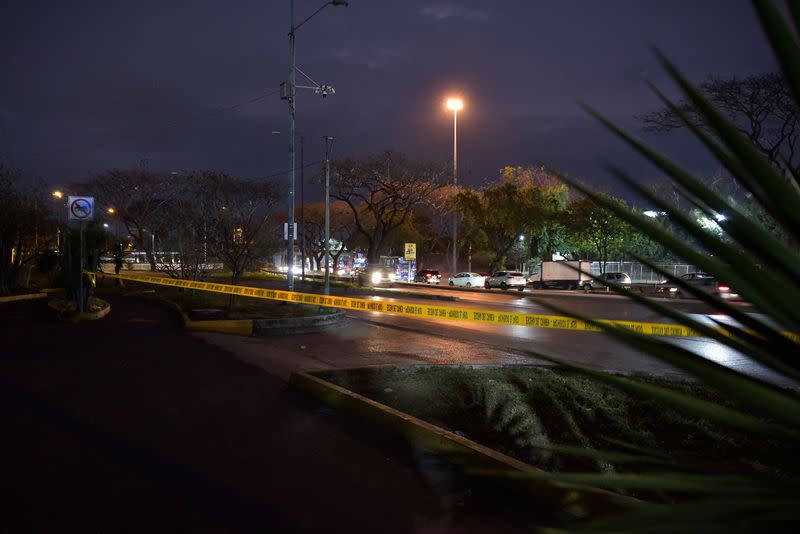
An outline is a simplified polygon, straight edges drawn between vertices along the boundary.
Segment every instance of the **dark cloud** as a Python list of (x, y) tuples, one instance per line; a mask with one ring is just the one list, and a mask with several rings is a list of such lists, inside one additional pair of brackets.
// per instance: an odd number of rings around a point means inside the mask
[[(654, 44), (666, 53), (692, 78), (772, 71), (776, 67), (747, 0), (644, 2), (637, 0), (534, 2), (521, 0), (440, 2), (428, 0), (353, 0), (347, 9), (328, 8), (298, 31), (297, 64), (317, 81), (333, 84), (337, 94), (323, 100), (307, 90), (299, 93), (297, 127), (305, 139), (307, 162), (321, 158), (323, 134), (336, 135), (335, 154), (359, 156), (391, 147), (416, 158), (448, 164), (452, 148), (452, 116), (441, 105), (448, 94), (462, 94), (467, 104), (459, 119), (460, 164), (465, 182), (478, 184), (505, 164), (546, 163), (602, 186), (614, 187), (602, 171), (600, 157), (614, 159), (645, 181), (658, 175), (576, 106), (585, 101), (640, 134), (634, 116), (658, 105), (643, 80), (650, 80), (674, 96), (675, 92), (648, 48)], [(265, 176), (286, 167), (287, 104), (273, 93), (288, 73), (288, 2), (265, 2), (261, 0), (173, 2), (142, 0), (138, 2), (11, 0), (0, 18), (0, 43), (6, 53), (0, 56), (0, 157), (29, 173), (57, 183), (109, 167), (137, 166), (143, 160), (156, 169), (209, 167), (245, 176)], [(717, 169), (702, 151), (678, 134), (646, 138), (700, 173)], [(318, 2), (296, 0), (297, 19), (315, 10)]]

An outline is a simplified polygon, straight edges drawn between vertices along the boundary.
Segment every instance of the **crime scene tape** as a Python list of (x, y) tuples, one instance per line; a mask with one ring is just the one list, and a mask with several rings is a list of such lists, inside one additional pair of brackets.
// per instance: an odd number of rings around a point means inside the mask
[[(99, 272), (85, 272), (92, 278), (96, 276), (164, 286), (212, 292), (230, 295), (336, 308), (364, 312), (371, 312), (426, 319), (464, 321), (503, 325), (597, 332), (602, 330), (583, 321), (564, 316), (519, 313), (411, 303), (374, 301), (369, 299), (334, 296), (208, 282), (139, 275), (115, 275)], [(603, 323), (609, 324), (647, 335), (674, 337), (700, 337), (699, 333), (683, 325), (613, 320), (597, 320)], [(800, 337), (797, 333), (784, 332), (786, 336), (799, 343)]]

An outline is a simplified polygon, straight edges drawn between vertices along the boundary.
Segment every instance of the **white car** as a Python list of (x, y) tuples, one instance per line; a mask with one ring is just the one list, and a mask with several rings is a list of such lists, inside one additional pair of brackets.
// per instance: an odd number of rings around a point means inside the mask
[(493, 287), (499, 287), (504, 290), (514, 287), (519, 291), (523, 291), (527, 283), (525, 276), (521, 272), (511, 271), (498, 271), (485, 280), (484, 287), (489, 290)]
[(477, 273), (463, 272), (462, 273), (458, 273), (454, 276), (450, 278), (449, 285), (451, 286), (468, 287), (479, 287), (484, 286), (486, 277)]

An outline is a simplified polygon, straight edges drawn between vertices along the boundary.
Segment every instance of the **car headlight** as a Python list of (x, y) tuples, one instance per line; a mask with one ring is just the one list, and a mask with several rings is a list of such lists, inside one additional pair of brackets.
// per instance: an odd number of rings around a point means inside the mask
[(381, 273), (379, 272), (374, 272), (371, 278), (373, 283), (378, 284), (376, 283), (380, 283), (381, 279)]
[(388, 275), (388, 279), (392, 282), (395, 281), (396, 277), (397, 276), (393, 273), (391, 273)]

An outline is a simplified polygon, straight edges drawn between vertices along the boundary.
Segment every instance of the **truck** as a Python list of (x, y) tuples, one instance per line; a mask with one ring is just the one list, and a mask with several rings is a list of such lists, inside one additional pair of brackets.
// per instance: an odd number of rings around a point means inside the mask
[(532, 273), (528, 278), (528, 282), (535, 289), (563, 288), (568, 289), (582, 289), (585, 284), (591, 283), (592, 279), (589, 275), (591, 262), (582, 260), (572, 261), (563, 260), (561, 261), (545, 261), (541, 263), (537, 270)]

